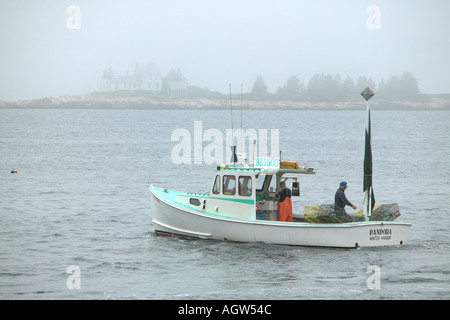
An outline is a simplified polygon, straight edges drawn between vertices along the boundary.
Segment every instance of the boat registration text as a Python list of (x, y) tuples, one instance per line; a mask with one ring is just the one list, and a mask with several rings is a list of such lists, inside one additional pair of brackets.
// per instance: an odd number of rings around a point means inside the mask
[(369, 233), (370, 239), (371, 240), (391, 240), (392, 230), (387, 228), (385, 229), (370, 229)]

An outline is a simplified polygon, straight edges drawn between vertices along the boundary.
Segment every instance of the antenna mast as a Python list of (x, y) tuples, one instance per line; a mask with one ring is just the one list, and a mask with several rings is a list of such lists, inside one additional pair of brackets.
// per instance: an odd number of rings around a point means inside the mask
[(231, 83), (229, 83), (230, 93), (230, 102), (231, 118), (232, 134), (231, 132), (232, 138), (232, 146), (231, 144), (232, 155), (231, 162), (235, 163), (233, 164), (235, 165), (237, 161), (236, 151), (236, 147), (234, 143), (234, 130), (233, 121), (232, 104), (232, 100), (231, 87)]
[(229, 87), (230, 103), (231, 119), (231, 127), (233, 136), (232, 135), (233, 141), (233, 145), (234, 143), (234, 136), (233, 119), (232, 102), (231, 84), (232, 83), (229, 83)]
[[(245, 142), (243, 136), (243, 123), (242, 125), (243, 120), (243, 116), (242, 114), (243, 110), (242, 101), (243, 89), (243, 85), (241, 82), (241, 92), (240, 96), (241, 108), (241, 163), (245, 153)], [(246, 158), (245, 156), (244, 160), (245, 162), (245, 158)]]

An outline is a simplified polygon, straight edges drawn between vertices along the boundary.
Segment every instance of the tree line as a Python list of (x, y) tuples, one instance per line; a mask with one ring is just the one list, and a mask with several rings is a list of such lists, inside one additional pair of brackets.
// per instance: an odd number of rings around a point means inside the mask
[[(289, 77), (284, 85), (279, 86), (275, 93), (270, 93), (263, 77), (259, 74), (254, 82), (250, 92), (243, 93), (243, 98), (253, 100), (279, 100), (302, 101), (331, 102), (337, 102), (358, 101), (361, 99), (360, 92), (369, 86), (376, 94), (378, 99), (391, 100), (417, 100), (419, 97), (419, 85), (417, 79), (409, 72), (404, 72), (401, 76), (395, 75), (390, 76), (386, 81), (383, 78), (377, 85), (374, 80), (369, 77), (361, 76), (355, 81), (349, 76), (342, 78), (340, 74), (333, 75), (331, 74), (317, 73), (305, 84), (296, 74)], [(215, 98), (227, 96), (218, 92), (213, 92), (206, 88), (201, 88), (194, 86), (188, 86), (188, 95), (193, 98), (204, 97)]]
[(360, 92), (369, 86), (377, 95), (379, 99), (398, 100), (415, 100), (419, 94), (419, 87), (417, 79), (409, 72), (404, 72), (401, 76), (391, 75), (386, 82), (383, 78), (377, 86), (373, 79), (363, 76), (359, 77), (355, 82), (352, 78), (348, 76), (344, 79), (338, 74), (334, 75), (330, 74), (315, 74), (305, 85), (297, 75), (290, 76), (283, 86), (278, 87), (277, 91), (273, 94), (268, 93), (266, 84), (262, 76), (258, 76), (248, 97), (256, 99), (271, 95), (275, 98), (280, 99), (299, 101), (343, 102), (348, 101), (352, 101), (361, 99)]
[[(333, 75), (329, 73), (317, 73), (305, 84), (296, 74), (289, 77), (284, 85), (278, 87), (277, 92), (270, 93), (264, 79), (261, 75), (257, 76), (250, 92), (243, 93), (243, 98), (253, 100), (280, 100), (301, 101), (328, 102), (339, 102), (358, 101), (361, 99), (360, 92), (369, 86), (376, 94), (378, 99), (385, 100), (408, 100), (413, 101), (421, 99), (418, 82), (411, 72), (405, 71), (401, 76), (395, 75), (391, 75), (387, 80), (381, 79), (377, 85), (371, 77), (361, 76), (355, 81), (349, 76), (342, 78), (340, 74)], [(187, 85), (188, 97), (195, 98), (203, 97), (214, 98), (225, 98), (229, 95), (211, 91), (207, 88), (202, 88), (192, 85)], [(187, 78), (183, 74), (180, 69), (176, 70), (172, 69), (164, 78), (163, 82), (178, 80), (179, 81), (187, 82)]]

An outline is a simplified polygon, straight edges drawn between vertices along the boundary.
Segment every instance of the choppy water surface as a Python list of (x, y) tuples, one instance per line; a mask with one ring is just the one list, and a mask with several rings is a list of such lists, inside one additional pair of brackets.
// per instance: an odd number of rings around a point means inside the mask
[[(413, 224), (408, 245), (397, 248), (346, 250), (292, 247), (263, 244), (248, 244), (156, 237), (153, 232), (148, 186), (152, 184), (186, 191), (205, 192), (211, 185), (214, 165), (174, 165), (170, 155), (177, 142), (170, 139), (175, 129), (188, 129), (194, 145), (194, 121), (202, 121), (202, 131), (213, 128), (222, 132), (231, 127), (230, 111), (102, 110), (0, 110), (0, 299), (446, 299), (450, 298), (450, 173), (449, 112), (441, 111), (416, 112), (372, 111), (375, 195), (378, 203), (399, 203), (402, 215), (399, 219)], [(348, 180), (350, 188), (346, 192), (348, 198), (358, 206), (362, 205), (362, 169), (365, 112), (359, 111), (244, 111), (243, 129), (279, 129), (280, 145), (285, 160), (293, 160), (315, 168), (317, 174), (301, 179), (302, 198), (294, 200), (294, 210), (299, 213), (304, 206), (331, 203), (340, 180)], [(368, 289), (369, 265), (380, 269), (380, 289)], [(80, 272), (80, 289), (70, 289), (70, 276), (67, 271), (68, 266), (77, 266)], [(234, 127), (240, 126), (240, 118), (236, 117)]]

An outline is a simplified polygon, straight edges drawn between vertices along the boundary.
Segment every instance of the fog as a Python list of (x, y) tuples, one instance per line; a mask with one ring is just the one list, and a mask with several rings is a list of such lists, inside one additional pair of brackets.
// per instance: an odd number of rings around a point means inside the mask
[[(189, 84), (225, 93), (229, 90), (229, 82), (238, 91), (242, 82), (245, 91), (249, 91), (258, 75), (262, 75), (271, 93), (284, 84), (290, 76), (297, 75), (305, 83), (316, 73), (340, 74), (342, 78), (349, 76), (355, 80), (360, 76), (370, 77), (377, 82), (390, 76), (408, 71), (417, 78), (421, 93), (450, 93), (450, 0), (415, 1), (407, 0), (336, 1), (330, 0), (311, 1), (291, 0), (213, 0), (171, 1), (53, 0), (2, 0), (0, 4), (0, 100), (30, 99), (51, 96), (85, 94), (98, 90), (103, 69), (110, 67), (119, 75), (134, 70), (135, 65), (153, 62), (164, 77), (172, 68), (181, 69)], [(79, 9), (79, 16), (69, 9), (73, 4)]]

